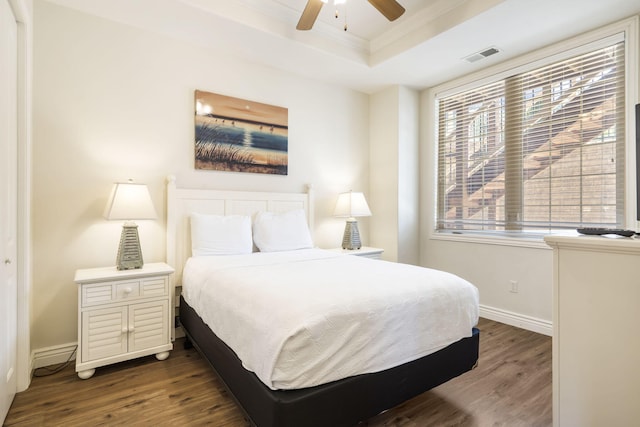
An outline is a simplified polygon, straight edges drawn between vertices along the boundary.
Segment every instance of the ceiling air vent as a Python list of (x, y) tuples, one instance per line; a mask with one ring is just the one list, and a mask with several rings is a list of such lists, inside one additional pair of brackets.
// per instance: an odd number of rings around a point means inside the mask
[(475, 53), (463, 58), (466, 62), (473, 63), (491, 56), (500, 52), (497, 48), (493, 47), (484, 50), (480, 52)]

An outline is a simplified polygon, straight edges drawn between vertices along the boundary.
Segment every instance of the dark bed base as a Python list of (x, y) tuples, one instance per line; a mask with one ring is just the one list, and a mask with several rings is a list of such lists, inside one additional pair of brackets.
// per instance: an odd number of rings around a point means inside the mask
[(319, 386), (297, 390), (271, 390), (261, 382), (255, 374), (243, 368), (235, 353), (210, 330), (198, 314), (180, 297), (180, 320), (187, 337), (210, 364), (238, 402), (252, 423), (260, 427), (352, 426), (441, 384), (472, 369), (478, 361), (479, 339), (479, 330), (474, 327), (472, 336), (461, 340), (437, 352), (417, 360), (378, 373), (359, 375)]

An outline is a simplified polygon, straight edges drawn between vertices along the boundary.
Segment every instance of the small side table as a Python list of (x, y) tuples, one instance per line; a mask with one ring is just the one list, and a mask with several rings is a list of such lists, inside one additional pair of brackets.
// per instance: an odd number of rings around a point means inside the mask
[(351, 255), (364, 257), (374, 259), (381, 259), (381, 256), (384, 250), (380, 248), (368, 247), (364, 246), (360, 248), (362, 249), (351, 250), (339, 248), (333, 248), (328, 250), (347, 255)]
[(113, 267), (76, 270), (75, 279), (78, 289), (78, 346), (76, 358), (76, 371), (81, 379), (89, 379), (98, 367), (135, 358), (154, 354), (158, 360), (165, 360), (173, 348), (171, 340), (171, 330), (173, 326), (172, 287), (171, 276), (174, 271), (169, 265), (162, 263), (149, 263), (139, 269), (119, 270)]

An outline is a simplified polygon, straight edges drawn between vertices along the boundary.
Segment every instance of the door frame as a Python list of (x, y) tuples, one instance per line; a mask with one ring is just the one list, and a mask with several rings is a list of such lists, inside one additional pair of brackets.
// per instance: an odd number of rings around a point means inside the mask
[(31, 261), (31, 214), (30, 210), (31, 186), (31, 140), (32, 118), (32, 69), (33, 47), (33, 0), (7, 0), (13, 11), (17, 25), (17, 54), (18, 58), (17, 83), (17, 155), (18, 159), (17, 172), (17, 228), (17, 356), (16, 360), (17, 376), (17, 392), (23, 391), (29, 387), (33, 362), (31, 357), (30, 334), (31, 293), (32, 276)]

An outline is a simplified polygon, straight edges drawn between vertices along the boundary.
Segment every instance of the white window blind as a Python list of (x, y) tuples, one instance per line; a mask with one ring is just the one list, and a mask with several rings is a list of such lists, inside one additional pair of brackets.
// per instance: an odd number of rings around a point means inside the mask
[(438, 205), (437, 228), (441, 230), (545, 230), (586, 226), (621, 227), (624, 219), (624, 80), (624, 41), (616, 44), (523, 73), (513, 75), (496, 82), (438, 99)]

